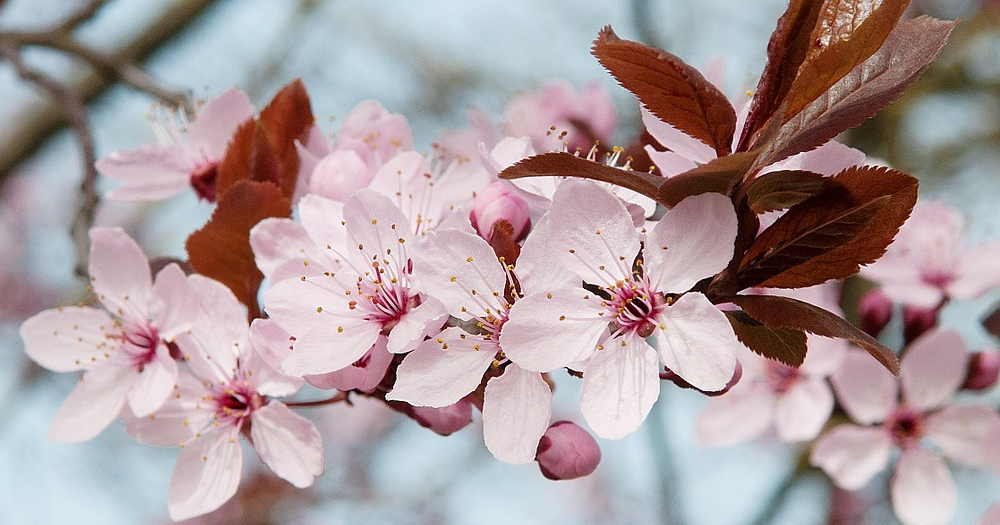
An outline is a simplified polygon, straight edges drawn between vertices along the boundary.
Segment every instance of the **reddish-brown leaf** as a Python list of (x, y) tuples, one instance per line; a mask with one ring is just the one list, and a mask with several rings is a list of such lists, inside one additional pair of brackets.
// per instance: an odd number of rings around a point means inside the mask
[(724, 312), (729, 320), (738, 339), (746, 346), (759, 355), (797, 368), (803, 363), (807, 350), (807, 340), (804, 332), (800, 330), (769, 327), (757, 321), (742, 311), (734, 310)]
[(187, 238), (186, 245), (189, 262), (198, 273), (222, 282), (233, 291), (237, 298), (249, 307), (252, 314), (257, 311), (257, 295), (263, 276), (257, 268), (249, 242), (249, 230), (264, 218), (289, 216), (291, 209), (290, 200), (284, 195), (279, 187), (269, 182), (243, 180), (236, 183), (221, 197), (211, 218), (202, 228)]
[(774, 163), (797, 153), (813, 149), (825, 143), (845, 130), (859, 125), (898, 98), (901, 93), (915, 81), (936, 57), (944, 45), (955, 23), (922, 17), (902, 22), (888, 37), (880, 49), (838, 81), (829, 89), (783, 125), (775, 138), (760, 146), (765, 151), (759, 156), (758, 167)]
[(758, 214), (773, 211), (786, 209), (799, 203), (819, 193), (824, 187), (828, 179), (821, 174), (799, 170), (784, 170), (764, 174), (757, 177), (749, 185), (747, 192), (748, 203), (752, 210)]
[(832, 178), (833, 182), (848, 190), (852, 199), (860, 203), (884, 201), (885, 205), (880, 207), (866, 227), (846, 243), (774, 276), (760, 284), (760, 286), (778, 288), (795, 288), (819, 284), (828, 279), (842, 279), (858, 273), (861, 265), (871, 264), (882, 256), (900, 228), (909, 216), (917, 200), (918, 180), (904, 173), (882, 167), (862, 166), (849, 168)]
[(866, 60), (880, 48), (898, 22), (910, 0), (882, 0), (876, 5), (875, 0), (826, 0), (811, 38), (813, 43), (799, 69), (786, 98), (787, 104), (782, 118), (786, 120), (799, 112), (815, 100), (858, 65)]
[(1000, 308), (998, 308), (982, 320), (983, 327), (996, 338), (1000, 338)]
[(741, 152), (717, 158), (689, 171), (661, 180), (659, 197), (654, 197), (657, 201), (668, 207), (672, 207), (685, 198), (691, 196), (711, 192), (727, 194), (746, 177), (749, 169), (755, 160), (756, 152)]
[(893, 374), (899, 375), (899, 363), (895, 354), (872, 337), (833, 313), (808, 303), (785, 297), (761, 295), (748, 295), (732, 297), (725, 299), (736, 304), (751, 317), (766, 326), (775, 328), (799, 330), (826, 337), (845, 339), (865, 349)]
[(788, 92), (806, 55), (814, 44), (811, 38), (824, 0), (791, 0), (784, 14), (779, 19), (767, 47), (767, 62), (754, 95), (749, 112), (738, 143), (737, 151), (748, 150), (752, 139), (770, 118), (777, 112)]
[(606, 26), (594, 42), (592, 53), (609, 72), (627, 89), (637, 96), (644, 106), (658, 118), (715, 149), (719, 157), (730, 153), (736, 122), (735, 111), (724, 94), (702, 76), (697, 70), (670, 53), (632, 41), (619, 39), (610, 26)]
[(296, 79), (280, 90), (260, 114), (259, 123), (270, 146), (278, 171), (278, 177), (283, 193), (290, 197), (295, 187), (298, 165), (298, 155), (294, 142), (296, 140), (304, 140), (314, 122), (314, 118), (308, 94), (301, 80)]
[(256, 120), (251, 118), (238, 127), (228, 145), (225, 155), (217, 167), (216, 190), (219, 199), (237, 182), (241, 180), (252, 179), (251, 165), (258, 140), (258, 129)]
[(649, 173), (623, 170), (588, 160), (568, 153), (546, 153), (526, 158), (500, 172), (499, 177), (507, 179), (548, 176), (570, 176), (611, 183), (637, 192), (657, 200), (661, 186), (666, 178)]

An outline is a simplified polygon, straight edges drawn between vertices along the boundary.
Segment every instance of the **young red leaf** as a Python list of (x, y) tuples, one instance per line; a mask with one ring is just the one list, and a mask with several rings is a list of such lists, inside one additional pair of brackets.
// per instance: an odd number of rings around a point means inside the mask
[(261, 220), (271, 217), (289, 217), (291, 209), (290, 201), (277, 186), (269, 182), (243, 180), (236, 183), (222, 196), (210, 220), (199, 230), (190, 235), (185, 244), (190, 264), (198, 273), (222, 282), (235, 294), (238, 299), (249, 307), (252, 316), (257, 310), (257, 295), (263, 276), (257, 268), (249, 242), (249, 230)]
[(892, 32), (879, 50), (841, 79), (822, 95), (799, 112), (780, 128), (775, 138), (759, 146), (764, 149), (756, 166), (768, 165), (800, 152), (811, 150), (825, 143), (845, 130), (859, 125), (899, 97), (901, 93), (915, 81), (936, 57), (944, 45), (955, 23), (922, 17), (903, 22)]
[(749, 149), (750, 142), (778, 110), (786, 96), (806, 55), (815, 44), (811, 37), (818, 20), (823, 0), (790, 0), (789, 6), (780, 18), (767, 46), (767, 62), (754, 95), (736, 150), (743, 151)]
[(736, 122), (735, 111), (724, 94), (702, 76), (698, 71), (670, 53), (632, 41), (619, 39), (610, 26), (606, 26), (599, 34), (592, 47), (592, 53), (609, 72), (627, 89), (637, 96), (644, 106), (658, 118), (696, 139), (714, 148), (720, 157), (730, 153)]
[(749, 185), (747, 192), (748, 203), (752, 210), (758, 214), (773, 211), (786, 209), (799, 203), (821, 192), (829, 180), (821, 174), (798, 170), (784, 170), (764, 174), (757, 177)]
[(655, 199), (669, 208), (674, 206), (686, 197), (711, 192), (729, 194), (731, 190), (745, 178), (756, 157), (756, 152), (742, 152), (716, 158), (705, 164), (688, 171), (662, 180), (660, 184), (660, 193)]
[(299, 160), (294, 140), (304, 140), (314, 122), (314, 118), (309, 98), (301, 79), (296, 79), (279, 91), (266, 108), (262, 110), (259, 122), (270, 146), (279, 172), (278, 177), (283, 193), (290, 197), (295, 187)]
[(632, 171), (615, 168), (567, 153), (557, 152), (538, 155), (521, 160), (500, 172), (499, 177), (505, 179), (548, 176), (570, 176), (611, 183), (634, 191), (654, 199), (658, 197), (662, 185), (666, 178), (649, 173)]
[(219, 199), (238, 181), (252, 178), (252, 159), (258, 147), (257, 145), (259, 141), (257, 124), (256, 120), (251, 118), (238, 127), (227, 147), (226, 153), (217, 167), (216, 190)]
[(787, 104), (782, 118), (786, 120), (801, 111), (824, 93), (859, 64), (865, 61), (881, 47), (897, 23), (911, 0), (883, 0), (878, 4), (873, 0), (828, 0), (821, 11), (818, 24), (812, 36), (813, 44), (798, 71), (786, 98)]
[(845, 339), (865, 349), (893, 374), (899, 375), (899, 363), (895, 354), (876, 340), (853, 325), (833, 313), (808, 303), (785, 297), (764, 295), (748, 295), (726, 298), (725, 300), (736, 304), (751, 317), (766, 326), (774, 328), (800, 330), (820, 336)]
[(870, 166), (855, 166), (847, 169), (829, 180), (848, 191), (851, 199), (861, 204), (883, 202), (881, 206), (873, 206), (878, 209), (864, 228), (847, 242), (835, 248), (789, 268), (760, 283), (760, 286), (778, 288), (798, 288), (822, 283), (829, 279), (842, 279), (858, 273), (861, 265), (870, 264), (882, 256), (902, 225), (910, 215), (917, 198), (918, 181), (909, 175), (889, 168)]
[(803, 363), (807, 350), (807, 340), (804, 332), (800, 330), (769, 327), (760, 323), (742, 311), (724, 311), (738, 339), (746, 346), (759, 355), (797, 368)]

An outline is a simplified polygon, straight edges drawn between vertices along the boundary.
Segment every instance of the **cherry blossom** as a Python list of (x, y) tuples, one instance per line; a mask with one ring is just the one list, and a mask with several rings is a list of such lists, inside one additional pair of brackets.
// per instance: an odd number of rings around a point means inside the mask
[[(517, 260), (517, 267), (497, 257), (485, 240), (471, 233), (448, 229), (428, 232), (413, 251), (414, 275), (424, 290), (441, 300), (450, 314), (460, 320), (475, 323), (477, 333), (470, 333), (459, 327), (450, 327), (419, 345), (398, 367), (396, 384), (386, 399), (403, 401), (418, 406), (442, 407), (453, 404), (478, 388), (485, 373), (490, 376), (484, 389), (482, 406), (485, 441), (488, 449), (500, 460), (517, 464), (533, 461), (538, 443), (548, 425), (551, 411), (551, 390), (541, 374), (525, 370), (507, 358), (499, 341), (511, 307), (520, 294), (519, 286), (527, 289), (540, 284), (534, 280), (538, 275), (529, 270), (523, 274), (515, 272), (542, 264), (538, 245), (526, 245)], [(451, 264), (441, 264), (446, 261), (458, 261)]]
[(597, 467), (601, 458), (600, 448), (595, 440), (583, 429), (570, 421), (558, 421), (548, 428), (539, 443), (536, 455), (541, 471), (546, 478), (554, 480), (573, 479), (591, 474)]
[(527, 235), (530, 225), (530, 214), (527, 203), (511, 191), (508, 186), (500, 181), (492, 183), (484, 190), (476, 195), (473, 205), (473, 209), (470, 218), (480, 236), (489, 241), (494, 227), (499, 221), (506, 221), (512, 228), (511, 239), (518, 240)]
[(183, 113), (180, 114), (180, 127), (172, 114), (162, 119), (154, 119), (154, 126), (159, 142), (148, 144), (132, 150), (117, 151), (99, 159), (95, 166), (105, 177), (123, 181), (122, 186), (108, 193), (107, 198), (122, 200), (160, 200), (172, 196), (190, 186), (194, 189), (199, 198), (213, 203), (216, 199), (215, 181), (217, 174), (216, 169), (225, 154), (228, 143), (239, 126), (254, 116), (254, 108), (247, 96), (236, 88), (232, 88), (210, 101), (196, 113), (192, 122), (188, 123)]
[(571, 152), (578, 148), (586, 150), (597, 141), (607, 141), (613, 134), (617, 124), (617, 113), (611, 97), (597, 84), (591, 84), (579, 92), (564, 82), (551, 82), (544, 85), (539, 91), (522, 93), (505, 107), (503, 128), (506, 134), (514, 136), (529, 136), (536, 150), (540, 151), (553, 149), (553, 129), (567, 132), (557, 134)]
[[(278, 325), (295, 338), (292, 351), (283, 363), (284, 371), (295, 376), (323, 374), (345, 368), (363, 357), (381, 334), (388, 335), (387, 347), (392, 354), (412, 350), (429, 334), (439, 329), (448, 315), (436, 299), (424, 297), (411, 288), (412, 265), (408, 251), (414, 237), (407, 226), (411, 223), (388, 198), (366, 189), (356, 193), (343, 207), (343, 224), (335, 227), (341, 232), (326, 234), (346, 239), (346, 244), (333, 242), (319, 248), (330, 254), (321, 260), (302, 260), (301, 275), (275, 283), (264, 295), (265, 310)], [(306, 231), (320, 231), (331, 222), (329, 217), (302, 215), (303, 227)]]
[[(891, 484), (891, 496), (896, 515), (907, 525), (941, 525), (948, 522), (955, 510), (956, 490), (943, 456), (957, 463), (976, 466), (987, 465), (986, 436), (991, 427), (1000, 422), (1000, 415), (987, 406), (954, 404), (949, 402), (965, 379), (968, 357), (961, 337), (954, 331), (934, 329), (921, 336), (905, 350), (899, 381), (860, 351), (853, 351), (846, 356), (840, 369), (831, 376), (838, 400), (851, 417), (861, 425), (840, 425), (822, 435), (813, 447), (810, 460), (825, 471), (840, 488), (857, 490), (888, 465), (892, 449), (897, 448), (902, 451), (896, 463)], [(924, 447), (925, 443), (932, 443), (939, 452)]]
[(995, 271), (995, 263), (1000, 257), (1000, 241), (987, 242), (972, 246), (963, 246), (961, 242), (964, 221), (961, 215), (938, 201), (924, 201), (917, 204), (910, 218), (903, 226), (885, 255), (879, 261), (862, 269), (862, 275), (879, 283), (884, 294), (893, 300), (919, 308), (935, 308), (945, 299), (973, 299), (1000, 284), (1000, 273)]
[(148, 261), (138, 245), (121, 228), (95, 228), (90, 231), (91, 244), (89, 269), (92, 288), (105, 309), (84, 306), (62, 307), (44, 311), (27, 320), (20, 329), (27, 354), (42, 366), (57, 372), (83, 371), (80, 381), (58, 411), (49, 430), (49, 439), (60, 442), (74, 442), (92, 439), (119, 416), (127, 400), (131, 412), (140, 417), (148, 416), (162, 405), (171, 393), (177, 374), (177, 365), (170, 353), (175, 337), (189, 329), (196, 314), (196, 302), (183, 271), (174, 263), (160, 271), (153, 282)]
[(557, 190), (549, 216), (549, 243), (564, 266), (590, 285), (586, 287), (548, 286), (528, 294), (512, 306), (506, 330), (501, 333), (500, 343), (509, 358), (526, 370), (546, 372), (565, 366), (584, 369), (580, 406), (589, 425), (599, 436), (618, 440), (639, 427), (659, 394), (659, 371), (662, 364), (699, 389), (720, 390), (730, 381), (736, 367), (735, 352), (741, 347), (726, 317), (702, 294), (689, 291), (695, 283), (724, 269), (732, 257), (737, 220), (730, 200), (720, 194), (705, 194), (685, 199), (665, 215), (645, 240), (645, 248), (639, 253), (642, 239), (624, 205), (610, 193), (587, 181), (567, 180)]
[(189, 277), (200, 298), (200, 315), (192, 330), (178, 336), (177, 344), (191, 370), (180, 373), (172, 396), (162, 407), (147, 417), (126, 417), (126, 429), (137, 441), (158, 446), (182, 446), (169, 491), (169, 512), (176, 521), (210, 512), (229, 500), (237, 489), (242, 469), (242, 450), (238, 440), (241, 433), (247, 435), (261, 459), (274, 473), (300, 488), (309, 486), (324, 471), (323, 452), (319, 432), (312, 423), (272, 397), (292, 395), (301, 388), (302, 380), (288, 377), (267, 365), (251, 342), (245, 311), (228, 288), (210, 279), (195, 275)]

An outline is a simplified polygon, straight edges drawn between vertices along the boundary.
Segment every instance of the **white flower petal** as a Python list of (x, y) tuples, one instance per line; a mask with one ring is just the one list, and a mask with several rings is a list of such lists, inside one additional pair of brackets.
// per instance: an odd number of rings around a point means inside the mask
[(268, 467), (276, 474), (301, 489), (312, 485), (315, 478), (323, 473), (325, 466), (321, 436), (313, 423), (295, 413), (282, 403), (273, 401), (252, 413), (250, 430), (254, 448)]
[(486, 310), (495, 315), (504, 309), (504, 290), (506, 282), (506, 274), (492, 248), (480, 236), (456, 230), (437, 230), (429, 232), (417, 242), (412, 254), (414, 279), (419, 283), (420, 290), (440, 301), (451, 315), (463, 320), (486, 315)]
[(107, 366), (91, 370), (85, 373), (59, 409), (48, 430), (48, 438), (53, 442), (67, 443), (85, 441), (97, 436), (113, 421), (118, 417), (125, 403), (126, 393), (133, 382), (134, 372), (130, 367)]
[(610, 340), (604, 350), (595, 353), (587, 365), (581, 390), (581, 410), (587, 422), (597, 435), (609, 439), (620, 439), (639, 428), (659, 395), (659, 366), (655, 352), (645, 341), (638, 338), (628, 337)]
[(221, 160), (225, 153), (228, 145), (239, 126), (254, 116), (255, 109), (247, 95), (236, 88), (230, 88), (214, 98), (198, 111), (194, 120), (188, 127), (187, 139), (192, 148), (196, 148), (211, 159), (216, 160)]
[(898, 383), (896, 378), (868, 354), (860, 350), (851, 349), (844, 358), (839, 369), (829, 376), (838, 400), (854, 421), (863, 424), (869, 424), (885, 420), (897, 405)]
[(659, 356), (664, 365), (693, 386), (704, 391), (717, 391), (723, 389), (733, 377), (736, 363), (735, 356), (742, 346), (734, 334), (732, 327), (725, 315), (700, 293), (687, 293), (660, 313), (661, 329), (654, 332), (659, 348)]
[(601, 305), (601, 298), (581, 288), (556, 288), (551, 291), (532, 294), (518, 300), (510, 310), (508, 321), (504, 324), (499, 341), (506, 355), (521, 367), (531, 371), (546, 372), (583, 361), (593, 353), (601, 337), (607, 333), (607, 320), (599, 314), (605, 310)]
[(793, 442), (809, 440), (817, 436), (830, 416), (834, 406), (834, 397), (829, 385), (823, 379), (813, 380), (802, 378), (793, 385), (778, 399), (775, 414), (775, 423), (778, 434), (782, 441)]
[(177, 365), (164, 344), (160, 344), (157, 348), (153, 358), (150, 362), (145, 364), (142, 371), (138, 373), (128, 393), (128, 403), (133, 414), (138, 417), (145, 417), (157, 410), (165, 401), (173, 390), (177, 377)]
[(152, 286), (151, 271), (146, 257), (139, 246), (120, 228), (92, 228), (90, 232), (91, 245), (90, 250), (89, 270), (92, 286), (99, 299), (108, 310), (130, 320), (145, 322), (149, 318), (148, 303)]
[(952, 478), (944, 461), (936, 455), (917, 446), (903, 452), (897, 463), (891, 486), (891, 493), (894, 512), (905, 525), (943, 525), (951, 519), (956, 508), (957, 494)]
[(107, 360), (104, 356), (114, 350), (118, 343), (107, 338), (108, 331), (113, 330), (115, 321), (103, 310), (89, 307), (62, 307), (41, 312), (26, 320), (20, 328), (20, 333), (25, 343), (25, 350), (30, 357), (44, 367), (57, 372), (66, 372), (90, 368), (93, 364)]
[(856, 490), (862, 487), (877, 473), (884, 469), (888, 462), (892, 444), (887, 434), (879, 427), (871, 427), (865, 428), (852, 425), (840, 425), (821, 436), (813, 446), (810, 457), (810, 462), (824, 470), (832, 479), (837, 486), (846, 490)]
[(985, 465), (987, 461), (987, 447), (996, 447), (1000, 444), (988, 440), (988, 433), (994, 425), (1000, 424), (1000, 417), (994, 409), (980, 405), (949, 405), (928, 417), (926, 421), (926, 437), (940, 448), (946, 457), (954, 461), (975, 466)]
[(172, 476), (168, 496), (169, 513), (174, 522), (205, 514), (218, 508), (234, 495), (238, 487), (242, 470), (242, 452), (237, 427), (226, 427), (205, 435), (185, 445), (182, 449)]
[(396, 372), (396, 381), (392, 390), (385, 398), (389, 400), (403, 401), (415, 406), (443, 407), (455, 403), (478, 387), (484, 374), (496, 357), (499, 347), (496, 342), (465, 333), (460, 327), (450, 327), (435, 337), (425, 341), (403, 359)]
[(966, 376), (968, 356), (963, 340), (957, 332), (937, 329), (929, 331), (911, 343), (905, 351), (901, 364), (900, 380), (904, 399), (911, 405), (919, 409), (925, 410), (943, 405), (958, 391)]
[(644, 107), (641, 107), (641, 114), (643, 123), (647, 130), (657, 142), (687, 159), (699, 163), (705, 163), (716, 158), (717, 154), (712, 147), (686, 134), (655, 116)]
[(203, 403), (207, 391), (201, 380), (188, 373), (179, 373), (176, 387), (165, 403), (151, 415), (140, 418), (132, 415), (130, 411), (123, 411), (122, 415), (128, 435), (143, 444), (166, 447), (173, 446), (188, 442), (199, 432), (205, 429), (215, 419), (214, 406)]
[(191, 329), (192, 325), (198, 316), (198, 297), (189, 285), (185, 274), (178, 264), (171, 263), (158, 272), (154, 282), (150, 299), (149, 311), (153, 324), (159, 332), (160, 338), (169, 341), (180, 333)]
[(448, 313), (440, 302), (433, 297), (429, 297), (415, 308), (403, 314), (396, 325), (391, 330), (388, 337), (387, 349), (394, 354), (404, 353), (413, 349), (423, 341), (425, 337), (440, 330), (448, 318)]
[(548, 427), (551, 413), (552, 392), (539, 373), (526, 371), (514, 364), (510, 364), (505, 369), (502, 375), (489, 380), (485, 389), (483, 408), (483, 432), (486, 446), (498, 460), (513, 464), (528, 463), (534, 459), (539, 441)]
[(724, 447), (751, 440), (762, 434), (772, 422), (775, 402), (774, 395), (766, 383), (756, 383), (749, 385), (738, 383), (731, 391), (723, 395), (708, 399), (699, 415), (696, 426), (696, 433), (699, 444), (704, 447)]

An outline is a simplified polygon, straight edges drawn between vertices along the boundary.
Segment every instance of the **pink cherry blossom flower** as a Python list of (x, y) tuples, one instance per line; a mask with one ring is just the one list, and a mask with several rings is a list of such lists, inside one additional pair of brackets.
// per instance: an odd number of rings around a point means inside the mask
[[(559, 187), (549, 213), (549, 243), (565, 267), (589, 284), (586, 288), (571, 286), (548, 286), (528, 294), (512, 306), (506, 330), (501, 333), (500, 343), (509, 358), (526, 370), (545, 372), (568, 366), (583, 367), (584, 377), (581, 393), (581, 408), (586, 421), (599, 436), (618, 440), (639, 427), (659, 394), (659, 367), (664, 365), (700, 390), (721, 390), (732, 378), (736, 364), (734, 353), (741, 347), (726, 317), (702, 294), (689, 291), (695, 283), (724, 269), (732, 257), (737, 219), (730, 200), (720, 194), (705, 194), (685, 199), (665, 215), (645, 239), (645, 247), (640, 251), (642, 239), (623, 203), (604, 189), (585, 181), (568, 180)], [(647, 341), (651, 337), (656, 343), (656, 349)]]
[[(335, 227), (341, 232), (326, 234), (347, 240), (319, 246), (329, 254), (321, 260), (304, 260), (298, 278), (288, 278), (276, 283), (264, 294), (265, 310), (278, 325), (295, 338), (292, 352), (283, 363), (284, 371), (295, 376), (323, 374), (342, 369), (361, 359), (375, 343), (380, 334), (388, 336), (387, 349), (393, 353), (403, 353), (416, 347), (427, 335), (438, 331), (448, 315), (436, 299), (421, 296), (411, 285), (412, 264), (408, 252), (414, 237), (409, 228), (410, 221), (386, 197), (367, 189), (357, 192), (343, 207), (343, 223)], [(301, 218), (306, 231), (313, 232), (330, 223), (327, 217), (313, 217), (303, 214)]]
[(995, 263), (1000, 257), (1000, 241), (993, 241), (971, 246), (963, 246), (961, 242), (964, 221), (961, 215), (938, 201), (923, 201), (916, 204), (911, 216), (903, 226), (885, 255), (875, 263), (862, 269), (861, 275), (879, 283), (884, 294), (896, 301), (920, 308), (935, 308), (945, 299), (973, 299), (1000, 284), (1000, 272), (996, 271)]
[(347, 241), (343, 226), (343, 204), (317, 195), (306, 195), (298, 202), (298, 213), (301, 223), (288, 218), (268, 218), (258, 223), (250, 232), (250, 243), (258, 267), (272, 283), (291, 277), (299, 278), (303, 275), (321, 275), (323, 271), (339, 269), (343, 263), (341, 256), (325, 246), (343, 247)]
[(512, 304), (520, 295), (518, 286), (528, 289), (543, 284), (537, 281), (542, 252), (537, 244), (526, 244), (517, 260), (517, 268), (498, 258), (485, 240), (471, 233), (450, 229), (428, 232), (413, 251), (414, 277), (429, 294), (441, 300), (451, 315), (462, 321), (473, 321), (481, 333), (470, 333), (457, 326), (448, 328), (420, 345), (398, 366), (396, 383), (386, 399), (403, 401), (418, 406), (442, 407), (452, 404), (475, 390), (489, 371), (491, 376), (486, 384), (482, 406), (485, 444), (500, 461), (518, 464), (530, 462), (534, 458), (538, 442), (548, 425), (551, 411), (551, 390), (540, 373), (527, 371), (505, 357), (499, 340)]
[(152, 283), (148, 261), (138, 245), (120, 228), (93, 228), (91, 232), (90, 270), (92, 288), (105, 309), (82, 306), (57, 308), (42, 312), (25, 321), (21, 328), (27, 354), (42, 366), (57, 372), (84, 371), (80, 381), (59, 410), (49, 430), (49, 439), (60, 442), (73, 442), (92, 439), (120, 415), (127, 399), (131, 412), (140, 417), (147, 416), (161, 406), (171, 393), (177, 374), (177, 365), (170, 352), (174, 338), (189, 328), (197, 313), (196, 302), (183, 271), (174, 263), (160, 271)]
[[(826, 378), (837, 369), (847, 350), (847, 342), (807, 334), (808, 351), (803, 364), (797, 368), (762, 357), (746, 349), (742, 349), (739, 356), (743, 372), (742, 379), (726, 394), (709, 399), (697, 422), (697, 437), (702, 446), (728, 446), (755, 438), (773, 425), (780, 440), (790, 442), (809, 440), (817, 436), (830, 416), (834, 407), (834, 396)], [(839, 284), (831, 283), (798, 290), (782, 290), (781, 295), (794, 297), (839, 314)]]
[[(813, 447), (810, 460), (825, 471), (839, 487), (848, 490), (857, 490), (888, 465), (893, 447), (901, 450), (891, 483), (892, 504), (896, 514), (905, 525), (942, 525), (950, 520), (956, 505), (956, 489), (943, 457), (958, 463), (980, 467), (988, 462), (986, 434), (993, 425), (1000, 423), (1000, 416), (988, 406), (948, 404), (965, 379), (968, 357), (961, 337), (953, 331), (934, 329), (913, 342), (905, 351), (899, 381), (860, 350), (850, 352), (831, 379), (840, 403), (852, 418), (861, 425), (840, 425), (822, 435)], [(933, 444), (936, 451), (925, 448), (925, 443)]]
[(511, 225), (513, 232), (511, 236), (513, 240), (519, 240), (528, 233), (530, 225), (530, 214), (527, 203), (511, 191), (507, 185), (500, 181), (496, 181), (477, 194), (473, 204), (473, 209), (470, 218), (478, 234), (486, 240), (491, 238), (494, 226), (501, 221), (505, 221)]
[(548, 82), (539, 91), (524, 93), (514, 98), (505, 109), (503, 129), (506, 134), (514, 136), (530, 136), (536, 150), (543, 151), (553, 149), (553, 128), (560, 132), (556, 134), (571, 152), (578, 148), (586, 151), (597, 141), (608, 141), (617, 126), (617, 113), (611, 97), (597, 84), (591, 84), (579, 92), (564, 82)]
[(180, 127), (172, 115), (165, 119), (154, 119), (154, 128), (160, 141), (131, 150), (117, 151), (98, 159), (96, 168), (106, 177), (124, 182), (122, 186), (108, 193), (108, 198), (123, 200), (160, 200), (172, 196), (188, 187), (193, 187), (198, 197), (209, 202), (215, 202), (216, 196), (215, 180), (217, 166), (225, 154), (228, 144), (238, 127), (254, 115), (254, 108), (247, 96), (234, 87), (213, 99), (197, 112), (193, 121), (188, 123), (182, 113)]
[(309, 486), (324, 470), (323, 452), (320, 434), (312, 422), (296, 414), (287, 406), (271, 397), (292, 395), (301, 388), (302, 380), (288, 377), (267, 365), (250, 341), (245, 311), (233, 294), (223, 284), (197, 275), (189, 277), (200, 298), (200, 315), (192, 330), (178, 336), (177, 343), (191, 372), (180, 373), (172, 398), (149, 417), (126, 417), (126, 430), (138, 441), (155, 446), (182, 446), (169, 489), (169, 511), (173, 520), (182, 520), (215, 510), (235, 494), (242, 470), (242, 451), (238, 435), (247, 435), (261, 459), (274, 473), (300, 488)]

